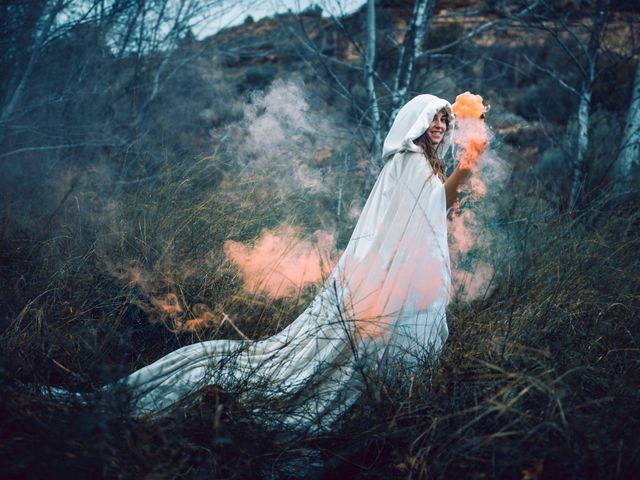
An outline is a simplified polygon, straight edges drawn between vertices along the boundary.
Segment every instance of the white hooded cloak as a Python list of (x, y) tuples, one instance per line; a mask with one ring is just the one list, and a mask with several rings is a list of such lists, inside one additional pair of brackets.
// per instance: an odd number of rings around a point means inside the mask
[[(256, 408), (256, 419), (274, 428), (309, 433), (325, 430), (356, 401), (366, 387), (368, 373), (377, 372), (390, 360), (400, 360), (411, 367), (438, 356), (448, 335), (445, 313), (450, 293), (450, 273), (446, 226), (446, 204), (444, 187), (413, 140), (424, 133), (437, 112), (444, 108), (453, 120), (450, 102), (431, 95), (418, 95), (400, 110), (384, 143), (383, 156), (387, 161), (370, 193), (351, 237), (340, 259), (315, 298), (301, 315), (281, 332), (267, 339), (251, 342), (236, 340), (212, 340), (183, 347), (122, 379), (116, 385), (125, 386), (133, 396), (134, 415), (156, 414), (207, 385), (216, 384), (232, 390), (243, 384), (238, 400), (266, 399), (271, 407)], [(443, 156), (449, 146), (451, 132), (447, 131), (437, 153)]]

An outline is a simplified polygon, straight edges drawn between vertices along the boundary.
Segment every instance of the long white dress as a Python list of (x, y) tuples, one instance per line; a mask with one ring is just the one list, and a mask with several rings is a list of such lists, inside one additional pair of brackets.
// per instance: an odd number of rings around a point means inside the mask
[(217, 340), (198, 343), (178, 349), (116, 383), (132, 392), (134, 413), (140, 416), (160, 412), (206, 385), (216, 384), (239, 391), (239, 400), (268, 399), (265, 407), (256, 408), (256, 418), (274, 428), (310, 433), (325, 430), (358, 399), (366, 385), (368, 375), (381, 369), (390, 360), (400, 359), (411, 367), (428, 358), (437, 358), (448, 335), (445, 313), (450, 293), (450, 275), (446, 228), (445, 188), (413, 141), (425, 131), (435, 113), (444, 108), (452, 115), (449, 102), (430, 95), (420, 95), (409, 102), (400, 111), (385, 141), (383, 156), (388, 159), (371, 191), (345, 251), (315, 298), (301, 315), (280, 333), (261, 341)]

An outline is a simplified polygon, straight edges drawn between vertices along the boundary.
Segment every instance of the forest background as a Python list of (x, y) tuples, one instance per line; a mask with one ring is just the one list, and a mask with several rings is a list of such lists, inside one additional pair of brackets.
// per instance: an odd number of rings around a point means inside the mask
[[(195, 24), (222, 14), (230, 2), (198, 0), (14, 0), (0, 5), (0, 138), (1, 184), (0, 281), (2, 286), (0, 332), (0, 477), (264, 477), (309, 449), (320, 452), (325, 464), (316, 477), (366, 478), (547, 477), (632, 478), (640, 473), (639, 283), (640, 7), (632, 0), (465, 1), (461, 0), (370, 1), (350, 15), (327, 15), (320, 6), (242, 23), (200, 40), (193, 35)], [(380, 167), (380, 145), (398, 107), (418, 93), (432, 93), (452, 101), (463, 91), (479, 92), (491, 106), (485, 120), (492, 132), (491, 147), (449, 219), (455, 288), (448, 314), (450, 336), (437, 370), (426, 367), (409, 387), (378, 386), (377, 395), (365, 396), (333, 434), (275, 445), (228, 392), (210, 389), (195, 403), (158, 423), (132, 420), (115, 404), (101, 407), (57, 404), (25, 384), (55, 385), (86, 391), (115, 380), (183, 345), (214, 338), (267, 338), (294, 319), (313, 297), (323, 275), (345, 245)]]

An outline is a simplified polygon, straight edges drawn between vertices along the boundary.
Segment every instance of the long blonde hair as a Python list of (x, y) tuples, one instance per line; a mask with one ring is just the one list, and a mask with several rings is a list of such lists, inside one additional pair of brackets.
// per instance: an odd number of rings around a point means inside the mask
[[(437, 145), (434, 145), (428, 135), (426, 130), (422, 135), (413, 141), (416, 145), (420, 146), (426, 159), (432, 167), (432, 175), (435, 174), (444, 183), (446, 180), (446, 174), (442, 163), (437, 155)], [(440, 111), (445, 112), (444, 120), (447, 127), (446, 130), (449, 131), (450, 121), (448, 113), (444, 109)]]

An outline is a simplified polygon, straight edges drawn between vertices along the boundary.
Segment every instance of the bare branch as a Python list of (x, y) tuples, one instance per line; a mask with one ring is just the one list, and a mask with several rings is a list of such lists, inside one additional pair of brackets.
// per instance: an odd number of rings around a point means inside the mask
[(552, 78), (557, 81), (560, 85), (567, 89), (579, 97), (581, 93), (577, 89), (568, 84), (563, 80), (554, 72), (547, 68), (541, 66), (534, 62), (526, 55), (522, 56), (533, 66), (537, 69), (547, 74)]
[(426, 56), (430, 56), (434, 54), (443, 52), (461, 44), (465, 43), (481, 34), (490, 29), (498, 25), (505, 23), (505, 20), (500, 19), (494, 20), (484, 24), (478, 27), (462, 37), (456, 40), (449, 43), (436, 48), (428, 49), (421, 55)]
[(11, 151), (0, 154), (0, 159), (5, 158), (22, 153), (40, 151), (46, 151), (64, 149), (68, 148), (89, 147), (99, 148), (104, 147), (114, 147), (118, 144), (108, 143), (100, 143), (96, 144), (86, 143), (76, 143), (74, 144), (67, 144), (46, 146), (34, 147), (25, 147), (21, 148)]

